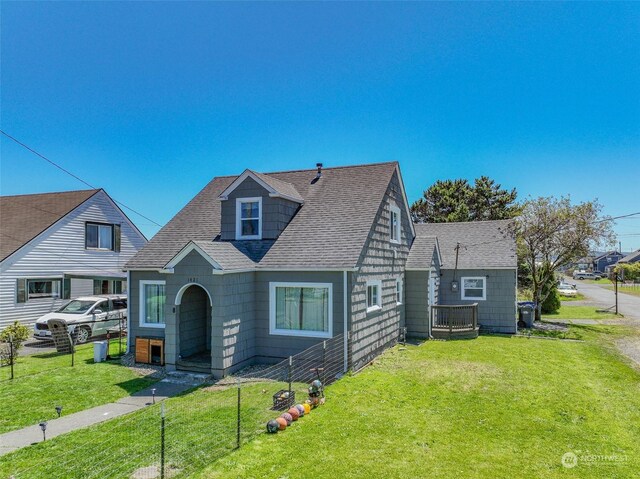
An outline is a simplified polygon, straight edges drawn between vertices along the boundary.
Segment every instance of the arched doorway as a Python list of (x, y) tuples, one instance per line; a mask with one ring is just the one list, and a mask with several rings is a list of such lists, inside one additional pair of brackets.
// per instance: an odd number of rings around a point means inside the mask
[(196, 283), (186, 286), (180, 293), (176, 302), (179, 304), (178, 326), (179, 342), (179, 353), (181, 360), (199, 363), (206, 363), (210, 365), (211, 335), (211, 304), (209, 295), (205, 289)]

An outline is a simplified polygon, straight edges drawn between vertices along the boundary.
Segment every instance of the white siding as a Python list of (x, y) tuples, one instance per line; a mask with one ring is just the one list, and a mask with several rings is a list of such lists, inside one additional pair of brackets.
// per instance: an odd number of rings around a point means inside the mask
[[(5, 260), (0, 266), (0, 329), (18, 320), (27, 324), (33, 322), (42, 315), (59, 308), (66, 300), (49, 298), (16, 303), (17, 278), (62, 277), (64, 273), (89, 273), (97, 276), (121, 273), (124, 265), (146, 242), (143, 236), (132, 227), (104, 191), (97, 193), (20, 250)], [(85, 225), (87, 221), (121, 224), (121, 251), (117, 253), (112, 251), (93, 251), (85, 249)], [(93, 293), (93, 284), (91, 280), (73, 280), (72, 284), (71, 297)]]

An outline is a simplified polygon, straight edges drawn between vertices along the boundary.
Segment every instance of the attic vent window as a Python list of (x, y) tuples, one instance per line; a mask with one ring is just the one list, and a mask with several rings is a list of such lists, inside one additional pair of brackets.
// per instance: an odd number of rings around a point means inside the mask
[(236, 239), (240, 240), (245, 239), (261, 239), (262, 235), (262, 197), (254, 198), (238, 198), (236, 201)]

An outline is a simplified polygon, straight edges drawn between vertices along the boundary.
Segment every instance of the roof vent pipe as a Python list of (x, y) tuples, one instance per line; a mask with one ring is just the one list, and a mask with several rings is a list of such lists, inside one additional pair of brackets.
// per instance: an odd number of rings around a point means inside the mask
[(316, 163), (317, 171), (316, 179), (319, 179), (322, 175), (322, 171), (323, 163)]

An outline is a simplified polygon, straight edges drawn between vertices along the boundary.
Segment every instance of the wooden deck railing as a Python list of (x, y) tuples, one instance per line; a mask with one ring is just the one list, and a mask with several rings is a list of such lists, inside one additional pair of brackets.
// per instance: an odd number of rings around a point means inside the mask
[(431, 308), (431, 317), (432, 331), (435, 333), (448, 333), (449, 337), (455, 336), (457, 334), (463, 334), (471, 332), (476, 333), (478, 328), (477, 319), (478, 303), (464, 305), (433, 305)]

